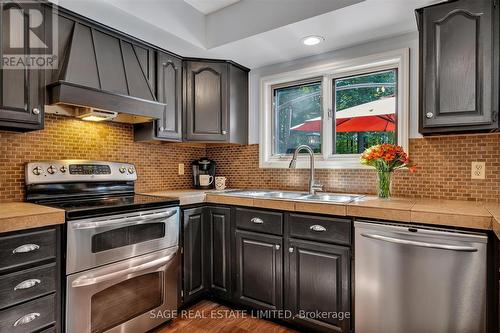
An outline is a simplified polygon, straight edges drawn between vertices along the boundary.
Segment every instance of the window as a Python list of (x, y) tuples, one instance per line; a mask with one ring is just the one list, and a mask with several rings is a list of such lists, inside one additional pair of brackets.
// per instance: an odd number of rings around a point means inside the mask
[(335, 137), (334, 154), (360, 154), (367, 148), (374, 145), (384, 143), (396, 143), (397, 69), (391, 69), (386, 71), (334, 79), (333, 85), (335, 89), (334, 97), (335, 107)]
[[(317, 168), (362, 168), (359, 162), (359, 154), (372, 145), (383, 143), (392, 143), (401, 145), (407, 150), (408, 132), (408, 71), (409, 49), (405, 49), (343, 62), (339, 64), (334, 63), (317, 68), (303, 69), (261, 79), (261, 122), (260, 167), (283, 168), (288, 167), (288, 163), (295, 148), (302, 143), (308, 145), (315, 151)], [(303, 155), (297, 162), (297, 167), (308, 167), (307, 158)]]
[(321, 103), (322, 85), (320, 77), (319, 81), (313, 80), (310, 82), (294, 82), (281, 87), (277, 86), (273, 87), (274, 141), (274, 154), (291, 154), (298, 145), (307, 144), (317, 153), (321, 153), (321, 131), (322, 107)]

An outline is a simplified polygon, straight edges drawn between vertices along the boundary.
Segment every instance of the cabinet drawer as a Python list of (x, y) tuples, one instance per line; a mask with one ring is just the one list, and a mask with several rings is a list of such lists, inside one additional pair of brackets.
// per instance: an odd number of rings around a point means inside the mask
[(9, 270), (16, 269), (24, 265), (31, 264), (44, 260), (55, 258), (56, 250), (56, 229), (50, 229), (41, 231), (18, 234), (8, 236), (0, 237), (0, 273)]
[(0, 311), (0, 332), (19, 333), (31, 332), (47, 326), (55, 322), (55, 295), (53, 294), (24, 304), (10, 308), (6, 310)]
[(351, 245), (351, 220), (348, 219), (314, 216), (298, 214), (289, 214), (287, 221), (287, 229), (290, 237), (342, 244)]
[(56, 291), (56, 263), (46, 265), (42, 266), (5, 275), (0, 277), (0, 309), (38, 297)]
[(283, 234), (283, 213), (265, 211), (252, 209), (236, 208), (236, 224), (237, 228), (272, 234), (279, 235)]

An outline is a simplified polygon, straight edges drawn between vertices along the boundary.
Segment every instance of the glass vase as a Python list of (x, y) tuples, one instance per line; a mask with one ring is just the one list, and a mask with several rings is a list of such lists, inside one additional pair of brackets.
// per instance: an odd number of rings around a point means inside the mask
[(378, 171), (378, 197), (381, 198), (389, 198), (390, 196), (391, 184), (391, 179), (392, 173), (387, 171)]

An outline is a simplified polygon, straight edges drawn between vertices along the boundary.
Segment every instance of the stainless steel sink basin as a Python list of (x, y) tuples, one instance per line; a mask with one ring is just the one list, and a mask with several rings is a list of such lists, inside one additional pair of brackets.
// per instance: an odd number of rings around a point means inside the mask
[(330, 202), (345, 203), (350, 202), (362, 196), (358, 195), (340, 194), (339, 194), (317, 193), (319, 194), (309, 195), (305, 195), (301, 197), (297, 198), (300, 200), (313, 201), (321, 201)]
[(238, 191), (230, 191), (223, 194), (228, 195), (240, 196), (257, 197), (274, 198), (279, 199), (295, 199), (306, 195), (306, 193), (300, 192), (273, 191), (262, 191), (244, 190), (240, 190), (242, 191), (236, 190)]
[(318, 193), (313, 195), (302, 192), (273, 191), (269, 190), (236, 190), (234, 191), (229, 191), (224, 193), (224, 195), (229, 195), (250, 197), (265, 198), (286, 199), (290, 199), (308, 201), (328, 202), (345, 203), (350, 202), (363, 196), (359, 195), (344, 194), (324, 193)]

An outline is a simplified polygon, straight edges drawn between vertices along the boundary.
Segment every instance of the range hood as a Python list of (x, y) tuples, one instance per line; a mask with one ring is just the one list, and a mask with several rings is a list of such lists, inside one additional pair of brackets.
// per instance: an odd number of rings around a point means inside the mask
[(60, 42), (61, 55), (60, 70), (52, 78), (53, 82), (47, 86), (50, 105), (62, 106), (66, 115), (70, 115), (70, 110), (74, 110), (74, 117), (83, 113), (94, 113), (98, 111), (118, 113), (119, 117), (113, 117), (117, 121), (137, 123), (159, 118), (167, 105), (157, 102), (153, 87), (154, 59), (153, 50), (134, 44), (127, 40), (103, 32), (78, 22), (73, 22), (67, 28), (67, 33)]

